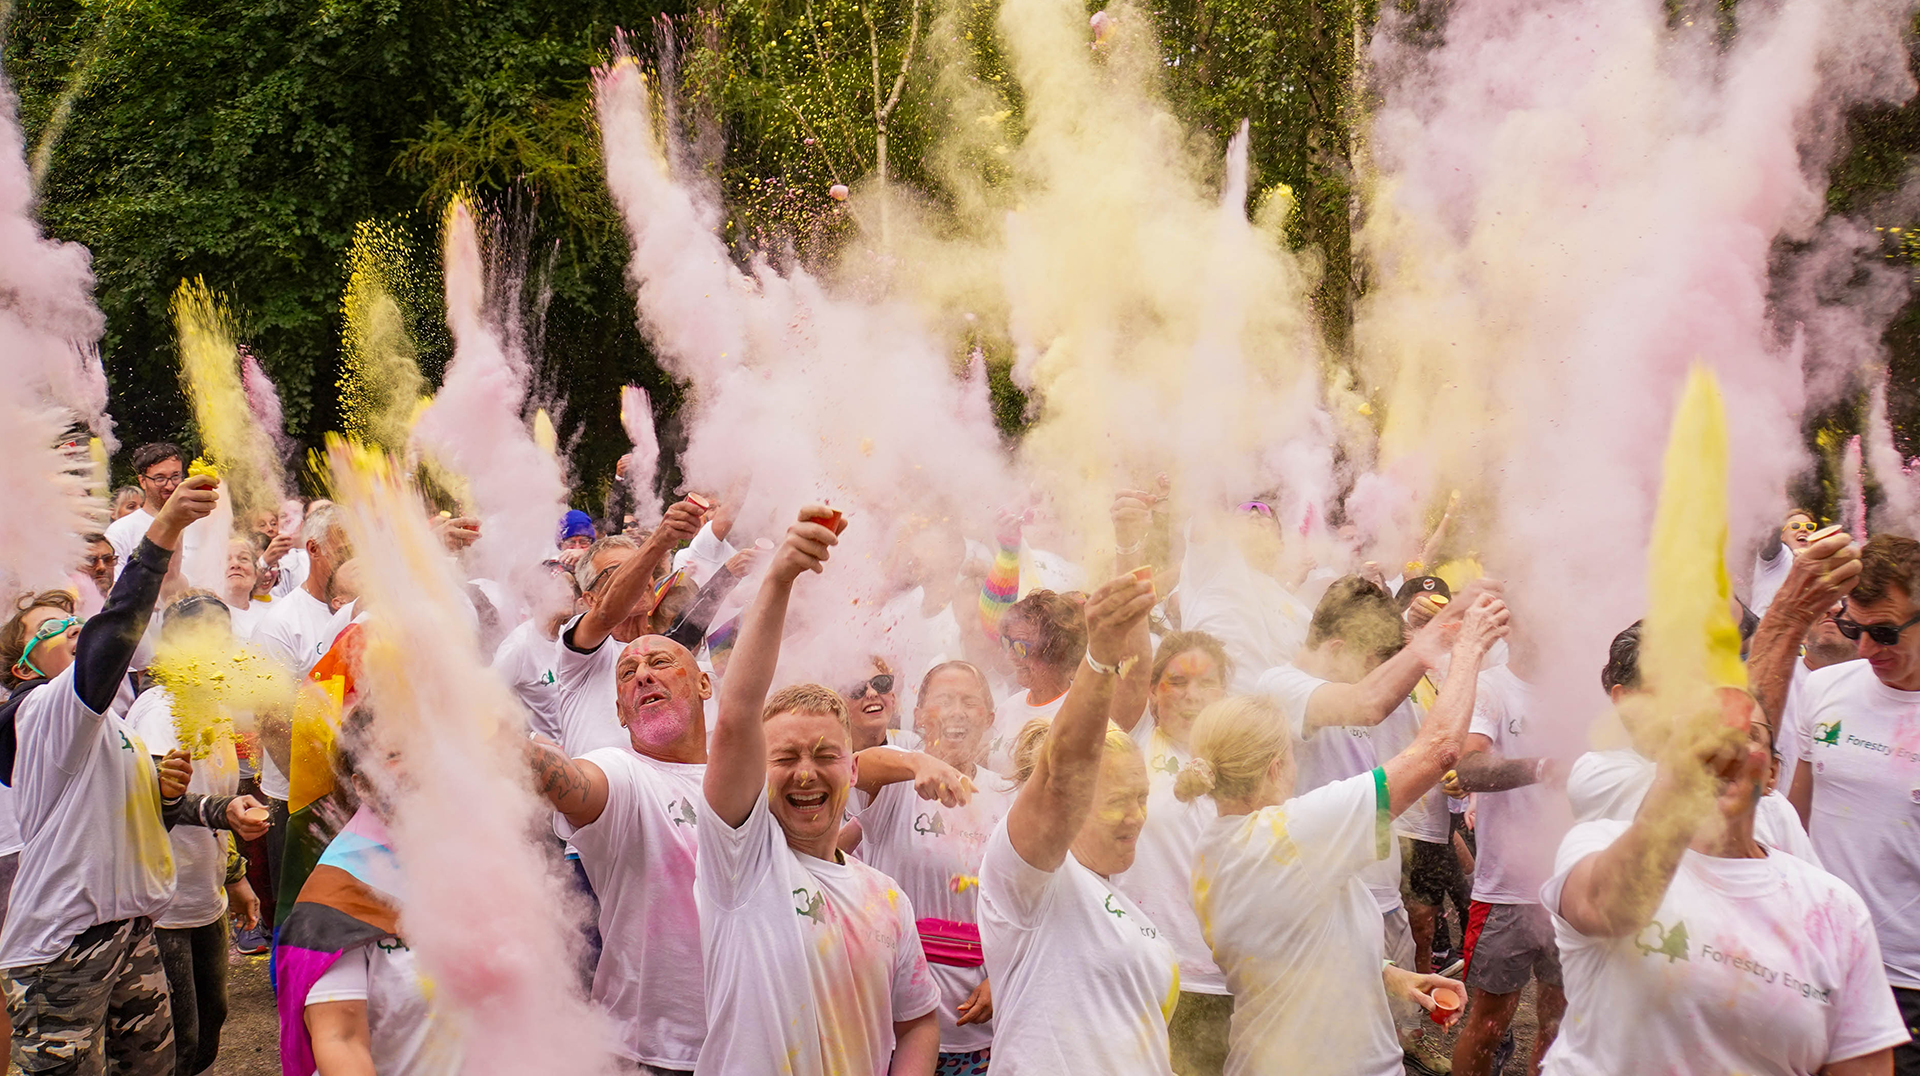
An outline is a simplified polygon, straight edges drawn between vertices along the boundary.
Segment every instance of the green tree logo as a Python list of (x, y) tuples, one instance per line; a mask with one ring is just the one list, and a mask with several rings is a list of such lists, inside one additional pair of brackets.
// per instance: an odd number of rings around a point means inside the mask
[[(1636, 947), (1645, 955), (1661, 954), (1667, 957), (1670, 963), (1679, 960), (1690, 961), (1687, 930), (1683, 921), (1677, 921), (1670, 929), (1654, 920), (1635, 939)], [(1658, 940), (1658, 945), (1650, 944), (1644, 939), (1650, 930)]]
[(824, 894), (801, 887), (791, 891), (796, 900), (795, 914), (811, 919), (817, 924), (824, 925)]
[(691, 804), (687, 799), (683, 798), (671, 806), (678, 811), (670, 810), (669, 817), (674, 825), (685, 825), (692, 826), (696, 824), (697, 817)]
[(1814, 742), (1830, 745), (1838, 745), (1842, 724), (1838, 719), (1830, 723), (1816, 724), (1814, 728)]
[(915, 832), (924, 835), (943, 835), (947, 832), (942, 817), (937, 814), (919, 814), (915, 819), (913, 827)]

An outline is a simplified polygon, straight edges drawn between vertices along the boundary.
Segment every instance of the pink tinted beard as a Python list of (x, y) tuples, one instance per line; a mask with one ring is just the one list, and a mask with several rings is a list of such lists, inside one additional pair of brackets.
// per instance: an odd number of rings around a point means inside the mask
[(660, 747), (671, 744), (684, 734), (689, 724), (689, 716), (684, 708), (672, 707), (640, 713), (630, 720), (628, 728), (631, 736), (647, 746)]

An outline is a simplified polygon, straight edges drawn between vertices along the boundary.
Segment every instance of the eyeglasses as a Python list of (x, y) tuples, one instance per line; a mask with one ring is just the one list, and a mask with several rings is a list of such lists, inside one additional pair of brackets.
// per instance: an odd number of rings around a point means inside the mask
[(1012, 638), (1003, 635), (1000, 640), (1004, 649), (1018, 659), (1025, 660), (1031, 658), (1039, 646), (1026, 640)]
[(160, 486), (176, 486), (184, 481), (185, 475), (184, 470), (165, 474), (143, 474), (139, 476), (142, 481), (151, 482)]
[(875, 695), (884, 695), (892, 691), (894, 686), (894, 677), (890, 674), (879, 674), (854, 686), (843, 693), (848, 699), (858, 700), (864, 697), (870, 689)]
[(89, 567), (111, 567), (116, 564), (118, 559), (115, 553), (89, 555), (83, 559), (82, 564)]
[(1808, 520), (1793, 520), (1786, 523), (1784, 529), (1791, 531), (1802, 531), (1810, 533), (1817, 529), (1817, 525), (1814, 521)]
[(43, 677), (48, 675), (30, 662), (30, 656), (35, 646), (42, 642), (58, 637), (73, 627), (84, 624), (86, 618), (78, 616), (69, 616), (61, 619), (51, 619), (43, 623), (27, 642), (18, 661), (36, 674)]
[(1902, 633), (1908, 628), (1920, 623), (1920, 614), (1897, 626), (1881, 624), (1864, 625), (1838, 614), (1832, 617), (1841, 635), (1851, 641), (1858, 641), (1863, 633), (1875, 643), (1882, 646), (1893, 646), (1898, 644)]

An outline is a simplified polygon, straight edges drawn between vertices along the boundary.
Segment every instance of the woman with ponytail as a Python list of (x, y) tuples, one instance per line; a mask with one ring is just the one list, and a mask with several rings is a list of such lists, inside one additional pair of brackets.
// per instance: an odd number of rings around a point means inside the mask
[[(1236, 1076), (1288, 1071), (1310, 1057), (1315, 1072), (1331, 1076), (1401, 1076), (1404, 1061), (1388, 1002), (1388, 990), (1434, 1011), (1436, 990), (1464, 999), (1460, 983), (1386, 967), (1379, 912), (1359, 872), (1391, 852), (1390, 822), (1438, 782), (1457, 757), (1472, 717), (1475, 683), (1465, 676), (1449, 678), (1412, 744), (1381, 767), (1295, 796), (1294, 747), (1288, 721), (1277, 705), (1262, 697), (1234, 697), (1212, 704), (1197, 717), (1191, 739), (1192, 760), (1177, 775), (1174, 794), (1185, 802), (1209, 796), (1220, 813), (1201, 836), (1194, 872), (1194, 907), (1234, 1000), (1225, 1073)], [(1451, 652), (1456, 668), (1476, 668), (1489, 646), (1506, 633), (1507, 611), (1501, 600), (1485, 594), (1468, 611)]]

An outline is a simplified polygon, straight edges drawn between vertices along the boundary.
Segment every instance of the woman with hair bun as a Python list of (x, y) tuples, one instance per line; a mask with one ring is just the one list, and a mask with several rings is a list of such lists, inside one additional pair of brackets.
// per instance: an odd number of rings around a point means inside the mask
[[(1388, 1001), (1389, 990), (1434, 1012), (1436, 991), (1462, 1001), (1465, 988), (1452, 980), (1385, 967), (1379, 912), (1359, 872), (1391, 852), (1390, 822), (1436, 784), (1457, 757), (1471, 720), (1476, 683), (1465, 676), (1448, 678), (1413, 743), (1382, 766), (1294, 797), (1295, 761), (1290, 725), (1276, 704), (1262, 697), (1234, 697), (1212, 704), (1197, 717), (1191, 739), (1192, 759), (1175, 779), (1175, 795), (1184, 802), (1210, 795), (1220, 813), (1200, 838), (1194, 877), (1194, 907), (1234, 1000), (1225, 1073), (1237, 1076), (1289, 1071), (1306, 1058), (1325, 1076), (1400, 1076), (1404, 1060)], [(1500, 599), (1485, 594), (1469, 609), (1451, 653), (1456, 668), (1476, 668), (1490, 645), (1506, 633), (1507, 611)]]

